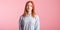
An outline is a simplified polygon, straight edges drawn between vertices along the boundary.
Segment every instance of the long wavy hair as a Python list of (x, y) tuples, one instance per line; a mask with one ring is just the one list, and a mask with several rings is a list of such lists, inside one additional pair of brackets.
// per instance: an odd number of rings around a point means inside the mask
[(28, 14), (27, 7), (28, 3), (31, 3), (32, 5), (32, 12), (31, 10), (33, 18), (36, 14), (35, 11), (35, 9), (33, 1), (28, 1), (25, 6), (25, 7), (24, 11), (23, 16), (26, 16)]

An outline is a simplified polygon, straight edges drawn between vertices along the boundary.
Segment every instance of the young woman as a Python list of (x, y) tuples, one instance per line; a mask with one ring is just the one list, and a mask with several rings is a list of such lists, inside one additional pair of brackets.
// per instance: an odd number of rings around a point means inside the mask
[(40, 24), (38, 15), (36, 15), (34, 7), (34, 3), (32, 1), (28, 1), (26, 4), (25, 9), (23, 15), (20, 16), (19, 23), (19, 30), (40, 30)]

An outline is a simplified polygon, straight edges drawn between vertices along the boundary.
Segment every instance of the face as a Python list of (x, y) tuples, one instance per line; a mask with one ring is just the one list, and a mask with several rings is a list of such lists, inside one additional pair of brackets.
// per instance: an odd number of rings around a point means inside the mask
[(28, 12), (32, 11), (32, 3), (31, 2), (27, 4), (27, 10)]

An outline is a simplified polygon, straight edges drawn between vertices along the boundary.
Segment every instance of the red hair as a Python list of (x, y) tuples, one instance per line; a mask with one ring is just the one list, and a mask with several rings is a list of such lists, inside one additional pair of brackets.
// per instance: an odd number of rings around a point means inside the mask
[(26, 16), (28, 12), (27, 9), (28, 2), (29, 4), (31, 2), (32, 4), (32, 12), (31, 10), (32, 14), (33, 18), (34, 17), (36, 13), (35, 12), (34, 4), (33, 1), (29, 1), (28, 1), (25, 6), (25, 10), (24, 11), (23, 16)]

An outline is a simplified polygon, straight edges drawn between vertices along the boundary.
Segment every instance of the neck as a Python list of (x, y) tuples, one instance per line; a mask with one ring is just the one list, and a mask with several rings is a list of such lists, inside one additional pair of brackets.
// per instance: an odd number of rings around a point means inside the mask
[(27, 13), (30, 14), (31, 14), (31, 10), (30, 12)]

